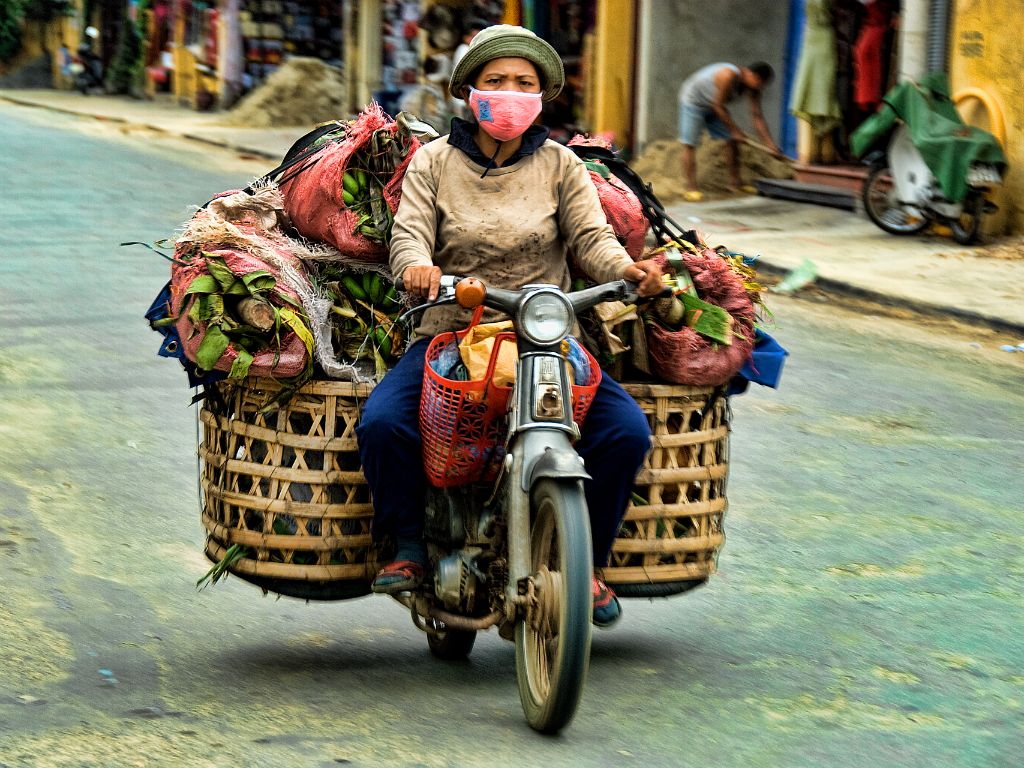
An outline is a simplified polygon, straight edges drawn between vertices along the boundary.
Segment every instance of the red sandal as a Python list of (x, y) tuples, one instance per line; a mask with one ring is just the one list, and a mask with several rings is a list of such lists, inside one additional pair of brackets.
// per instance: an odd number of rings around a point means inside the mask
[(600, 628), (608, 628), (617, 622), (621, 616), (621, 605), (613, 590), (595, 575), (592, 579), (592, 594), (593, 598), (592, 621), (594, 625)]
[(377, 574), (371, 586), (373, 592), (389, 594), (412, 590), (421, 584), (425, 575), (425, 569), (421, 564), (410, 560), (401, 560), (390, 563), (382, 568)]

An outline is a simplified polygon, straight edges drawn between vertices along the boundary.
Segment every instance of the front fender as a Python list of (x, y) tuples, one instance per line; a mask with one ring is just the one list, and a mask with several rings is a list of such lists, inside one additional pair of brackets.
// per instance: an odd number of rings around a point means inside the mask
[(547, 447), (526, 469), (524, 473), (524, 491), (529, 491), (541, 478), (584, 480), (591, 479), (584, 466), (583, 460), (571, 447), (561, 448)]

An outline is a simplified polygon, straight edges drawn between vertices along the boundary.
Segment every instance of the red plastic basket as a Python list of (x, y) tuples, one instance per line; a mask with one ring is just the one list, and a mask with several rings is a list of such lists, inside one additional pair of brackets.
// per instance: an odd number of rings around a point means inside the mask
[[(460, 381), (445, 378), (434, 370), (432, 364), (452, 340), (460, 341), (480, 319), (477, 312), (468, 328), (453, 334), (441, 334), (432, 339), (427, 350), (419, 418), (425, 474), (432, 485), (441, 488), (495, 479), (504, 456), (504, 444), (508, 426), (507, 416), (512, 386), (495, 386), (492, 377), (501, 344), (515, 341), (515, 333), (498, 333), (484, 380)], [(591, 377), (587, 384), (572, 386), (574, 419), (581, 427), (601, 380), (601, 369), (590, 353), (583, 348), (590, 364)]]

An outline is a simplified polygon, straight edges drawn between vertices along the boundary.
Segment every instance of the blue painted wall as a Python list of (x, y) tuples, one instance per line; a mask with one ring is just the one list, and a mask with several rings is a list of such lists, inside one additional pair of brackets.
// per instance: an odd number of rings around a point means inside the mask
[(779, 123), (780, 127), (778, 144), (789, 157), (797, 157), (797, 119), (791, 114), (789, 109), (803, 38), (804, 16), (804, 0), (790, 0), (790, 9), (787, 32), (784, 74), (782, 80), (783, 94)]

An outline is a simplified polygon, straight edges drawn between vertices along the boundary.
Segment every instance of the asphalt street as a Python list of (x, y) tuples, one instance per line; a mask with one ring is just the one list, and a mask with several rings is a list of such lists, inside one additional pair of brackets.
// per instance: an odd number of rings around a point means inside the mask
[(719, 572), (703, 589), (666, 601), (627, 601), (621, 625), (595, 635), (589, 682), (575, 722), (558, 738), (538, 737), (524, 724), (515, 687), (512, 647), (493, 632), (482, 635), (468, 663), (437, 663), (400, 606), (381, 597), (324, 605), (269, 597), (236, 578), (198, 592), (194, 583), (206, 570), (196, 491), (196, 423), (184, 374), (175, 363), (155, 356), (159, 342), (142, 317), (169, 274), (167, 261), (128, 240), (152, 242), (171, 235), (193, 206), (222, 190), (242, 187), (268, 164), (147, 132), (0, 104), (0, 164), (5, 192), (0, 234), (0, 766), (429, 766), (716, 766), (722, 768), (1018, 766), (1024, 749), (1024, 613), (1022, 356), (987, 351), (981, 329), (889, 317), (818, 298), (768, 297), (776, 316), (773, 333), (791, 352), (780, 391), (759, 389), (735, 398), (727, 534)]

